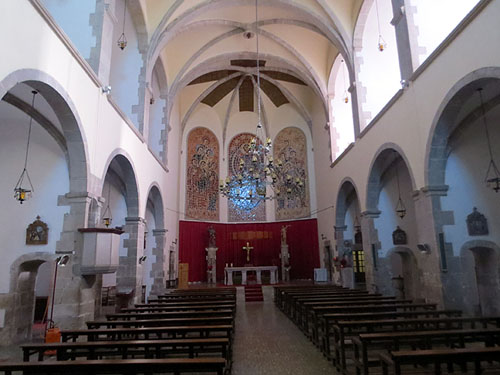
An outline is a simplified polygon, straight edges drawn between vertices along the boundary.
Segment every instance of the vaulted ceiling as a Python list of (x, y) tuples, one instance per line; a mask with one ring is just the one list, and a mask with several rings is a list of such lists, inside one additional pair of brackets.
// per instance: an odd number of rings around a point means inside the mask
[[(189, 85), (198, 88), (196, 102), (213, 106), (233, 91), (238, 90), (239, 110), (250, 110), (253, 106), (256, 77), (256, 32), (259, 39), (259, 58), (263, 60), (261, 87), (263, 93), (276, 107), (289, 103), (306, 118), (313, 109), (312, 100), (321, 100), (326, 115), (327, 111), (328, 80), (335, 59), (341, 52), (349, 61), (354, 29), (363, 1), (370, 3), (374, 0), (258, 0), (258, 21), (256, 25), (256, 0), (129, 0), (129, 8), (135, 12), (134, 20), (142, 19), (143, 34), (147, 40), (148, 80), (154, 71), (163, 76), (170, 98), (176, 98)], [(234, 64), (236, 60), (253, 63)], [(183, 114), (190, 110), (188, 104)]]

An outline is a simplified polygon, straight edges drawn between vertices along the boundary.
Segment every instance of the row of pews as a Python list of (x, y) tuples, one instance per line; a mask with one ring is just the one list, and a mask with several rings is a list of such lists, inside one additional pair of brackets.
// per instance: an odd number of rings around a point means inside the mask
[(436, 304), (428, 303), (416, 303), (410, 300), (399, 300), (394, 297), (371, 293), (361, 290), (353, 290), (331, 285), (317, 285), (313, 286), (275, 286), (275, 305), (287, 315), (333, 364), (339, 373), (371, 374), (375, 373), (392, 374), (441, 374), (443, 370), (450, 373), (459, 370), (466, 373), (468, 370), (475, 374), (500, 374), (500, 317), (463, 317), (460, 310), (438, 310)]
[(86, 322), (86, 329), (61, 330), (61, 343), (38, 343), (22, 345), (23, 362), (0, 362), (0, 372), (9, 375), (16, 371), (26, 374), (155, 374), (180, 374), (189, 373), (222, 375), (231, 373), (232, 351), (236, 306), (236, 288), (231, 288), (176, 290), (168, 294), (161, 295), (145, 304), (138, 304), (131, 308), (122, 309), (119, 313), (106, 315), (105, 319)]

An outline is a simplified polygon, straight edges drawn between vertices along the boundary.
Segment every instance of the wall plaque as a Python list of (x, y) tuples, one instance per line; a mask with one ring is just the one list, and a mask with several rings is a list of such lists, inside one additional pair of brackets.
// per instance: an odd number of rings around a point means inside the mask
[(47, 224), (40, 220), (40, 216), (37, 216), (36, 220), (27, 227), (26, 234), (26, 245), (44, 245), (48, 243), (48, 228)]
[(466, 220), (467, 224), (468, 234), (471, 236), (488, 235), (489, 233), (488, 229), (487, 220), (484, 215), (479, 212), (475, 206), (472, 213), (468, 215)]
[(407, 236), (405, 231), (398, 226), (397, 226), (396, 230), (392, 233), (393, 243), (395, 245), (406, 245), (407, 243)]

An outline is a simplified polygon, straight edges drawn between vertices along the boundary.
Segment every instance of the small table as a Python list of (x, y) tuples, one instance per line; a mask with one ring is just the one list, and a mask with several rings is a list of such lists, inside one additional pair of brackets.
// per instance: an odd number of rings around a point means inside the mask
[(242, 284), (245, 285), (247, 284), (247, 271), (255, 271), (257, 278), (257, 284), (262, 284), (261, 275), (262, 271), (270, 271), (270, 284), (276, 284), (278, 279), (278, 266), (245, 266), (243, 267), (226, 267), (224, 271), (225, 275), (224, 281), (225, 285), (233, 285), (233, 272), (241, 272), (242, 276)]

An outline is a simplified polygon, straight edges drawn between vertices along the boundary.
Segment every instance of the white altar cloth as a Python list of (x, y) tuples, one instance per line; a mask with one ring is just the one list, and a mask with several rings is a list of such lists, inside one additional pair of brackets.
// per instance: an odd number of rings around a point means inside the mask
[(247, 271), (255, 271), (257, 278), (257, 284), (262, 284), (261, 275), (262, 271), (270, 271), (270, 284), (276, 284), (278, 279), (278, 266), (245, 266), (243, 267), (226, 267), (224, 271), (225, 276), (224, 281), (225, 285), (233, 285), (233, 272), (241, 272), (242, 276), (242, 284), (245, 285), (247, 284)]

